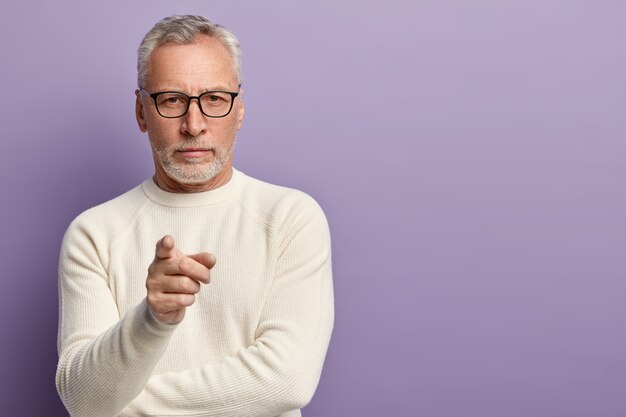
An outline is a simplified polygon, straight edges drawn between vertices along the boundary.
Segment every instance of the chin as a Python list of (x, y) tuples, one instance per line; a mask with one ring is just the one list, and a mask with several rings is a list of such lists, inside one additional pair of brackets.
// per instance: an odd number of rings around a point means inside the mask
[(206, 183), (210, 181), (217, 176), (223, 171), (224, 167), (219, 164), (212, 163), (202, 167), (196, 165), (191, 167), (188, 165), (183, 167), (177, 166), (163, 166), (163, 169), (168, 177), (181, 184), (186, 185), (198, 185)]

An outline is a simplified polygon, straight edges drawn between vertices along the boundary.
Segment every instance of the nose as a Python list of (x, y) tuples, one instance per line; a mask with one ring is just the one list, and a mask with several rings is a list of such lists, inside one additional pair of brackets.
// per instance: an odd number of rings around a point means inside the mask
[(183, 122), (181, 127), (184, 133), (190, 136), (195, 137), (205, 133), (207, 126), (207, 121), (206, 116), (202, 113), (200, 109), (200, 105), (197, 97), (195, 100), (191, 100), (187, 113), (183, 117)]

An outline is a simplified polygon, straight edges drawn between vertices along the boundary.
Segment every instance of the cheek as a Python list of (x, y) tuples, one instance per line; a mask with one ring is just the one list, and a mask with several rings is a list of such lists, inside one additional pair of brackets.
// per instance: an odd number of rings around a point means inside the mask
[(156, 121), (151, 119), (148, 125), (148, 136), (153, 145), (159, 148), (177, 142), (179, 135), (179, 129), (175, 123), (165, 123), (161, 120)]
[(228, 147), (230, 143), (234, 140), (237, 132), (236, 126), (236, 122), (232, 124), (231, 120), (221, 120), (220, 123), (213, 122), (207, 129), (207, 135), (214, 143), (224, 147)]
[(232, 141), (234, 140), (239, 130), (240, 123), (238, 119), (239, 118), (234, 117), (226, 124), (225, 128), (225, 132), (231, 142)]

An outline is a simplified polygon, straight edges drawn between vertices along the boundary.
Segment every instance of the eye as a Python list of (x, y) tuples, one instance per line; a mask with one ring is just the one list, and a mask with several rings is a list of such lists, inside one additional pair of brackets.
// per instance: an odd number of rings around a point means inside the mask
[(205, 106), (222, 106), (229, 103), (231, 97), (227, 94), (219, 92), (208, 92), (203, 94), (201, 98), (202, 102)]
[(208, 100), (213, 103), (218, 103), (216, 102), (222, 101), (225, 99), (219, 95), (213, 94), (210, 95), (208, 95)]
[(158, 105), (169, 106), (177, 106), (186, 105), (186, 101), (187, 99), (184, 95), (172, 93), (165, 93), (167, 94), (162, 94), (157, 97), (157, 101)]

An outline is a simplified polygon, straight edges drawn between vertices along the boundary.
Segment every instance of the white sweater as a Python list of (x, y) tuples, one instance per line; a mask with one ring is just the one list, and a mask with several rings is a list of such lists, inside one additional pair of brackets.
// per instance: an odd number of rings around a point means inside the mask
[[(84, 212), (73, 221), (65, 234), (60, 255), (59, 276), (60, 315), (58, 342), (59, 356), (56, 379), (59, 395), (72, 416), (98, 417), (177, 416), (300, 416), (299, 409), (309, 402), (317, 386), (332, 330), (334, 312), (329, 231), (323, 212), (314, 200), (303, 192), (264, 183), (235, 170), (227, 185), (208, 192), (184, 194), (169, 193), (157, 187), (151, 179), (117, 198)], [(166, 234), (173, 235), (178, 250), (188, 254), (206, 251), (215, 255), (217, 262), (211, 273), (211, 283), (203, 287), (179, 325), (168, 325), (155, 321), (145, 302), (147, 269), (153, 259), (156, 242)]]

